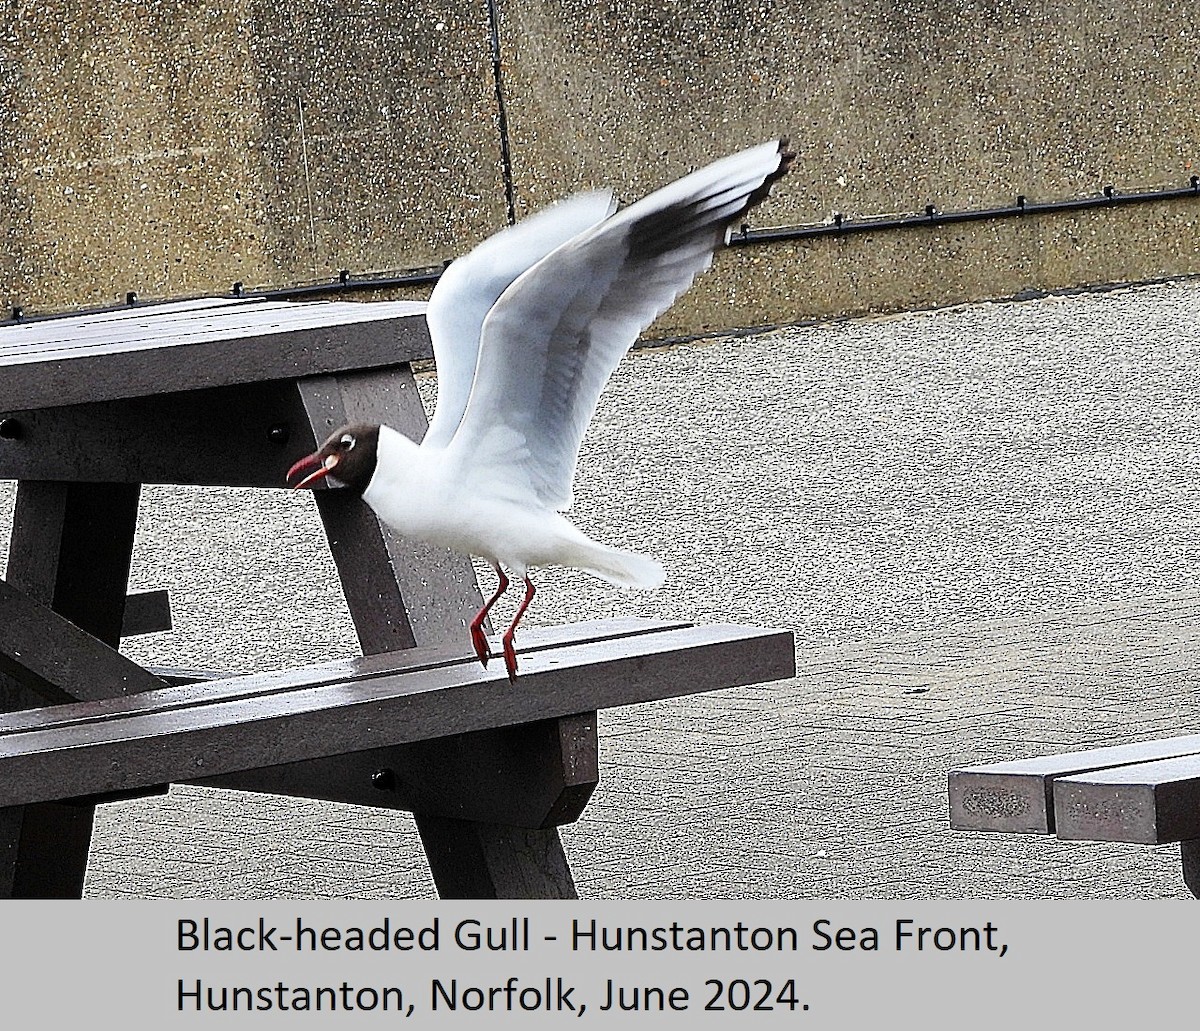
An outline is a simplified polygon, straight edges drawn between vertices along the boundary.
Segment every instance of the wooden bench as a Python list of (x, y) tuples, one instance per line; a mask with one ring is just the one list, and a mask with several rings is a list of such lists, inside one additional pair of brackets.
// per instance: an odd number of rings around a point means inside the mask
[(1059, 839), (1125, 842), (1148, 844), (1180, 843), (1184, 881), (1193, 895), (1200, 899), (1200, 735), (1190, 735), (968, 767), (949, 773), (950, 826), (955, 829), (1056, 835)]
[(281, 487), (284, 470), (347, 420), (384, 421), (418, 438), (426, 422), (409, 363), (431, 354), (421, 304), (308, 304), (211, 298), (0, 327), (0, 478), (18, 480), (9, 562), (0, 589), (0, 809), (0, 896), (71, 897), (82, 893), (95, 804), (192, 782), (412, 810), (440, 893), (447, 897), (573, 897), (575, 887), (555, 828), (578, 817), (598, 779), (596, 713), (601, 708), (792, 676), (795, 666), (790, 632), (623, 621), (524, 632), (520, 680), (510, 686), (502, 670), (484, 671), (470, 654), (465, 624), (482, 602), (469, 560), (396, 538), (345, 490), (313, 492), (364, 657), (284, 672), (211, 680), (190, 672), (155, 673), (119, 655), (120, 637), (171, 623), (164, 593), (129, 595), (128, 576), (142, 483)]
[[(70, 639), (83, 633), (66, 621), (21, 598), (0, 581), (0, 616), (23, 615), (14, 624), (53, 630), (55, 655), (63, 644), (97, 659), (92, 671), (56, 670), (67, 684), (74, 672), (88, 680), (101, 670), (137, 693), (12, 712), (0, 717), (0, 808), (53, 802), (78, 807), (165, 790), (166, 783), (188, 782), (405, 810), (442, 824), (441, 849), (429, 855), (443, 897), (545, 894), (548, 874), (562, 895), (575, 890), (565, 859), (543, 832), (579, 818), (599, 779), (596, 710), (791, 676), (795, 671), (791, 633), (723, 625), (699, 627), (641, 619), (601, 621), (526, 631), (520, 680), (513, 686), (499, 667), (486, 671), (471, 657), (421, 648), (282, 671), (173, 686), (147, 683), (151, 675), (104, 646)], [(500, 841), (518, 839), (537, 850), (539, 877), (532, 882), (520, 865), (470, 855), (484, 846), (472, 825), (492, 825)], [(43, 680), (52, 672), (22, 647), (22, 661)], [(17, 635), (0, 631), (5, 652)], [(486, 733), (513, 728), (490, 741)]]

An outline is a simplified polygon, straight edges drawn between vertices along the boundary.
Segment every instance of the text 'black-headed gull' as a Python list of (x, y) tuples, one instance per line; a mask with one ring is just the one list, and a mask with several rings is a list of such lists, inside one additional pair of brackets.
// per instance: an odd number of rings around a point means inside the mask
[(619, 586), (649, 589), (661, 585), (666, 572), (654, 558), (593, 542), (561, 514), (572, 505), (572, 483), (582, 440), (604, 384), (639, 334), (710, 266), (714, 250), (726, 243), (733, 223), (764, 198), (793, 160), (784, 139), (735, 153), (687, 176), (618, 211), (609, 191), (580, 193), (493, 235), (447, 268), (430, 297), (427, 314), (437, 370), (438, 394), (434, 416), (420, 445), (385, 425), (349, 425), (334, 431), (319, 451), (295, 464), (286, 475), (295, 488), (309, 487), (328, 475), (360, 494), (382, 522), (404, 535), (489, 560), (499, 575), (499, 586), (469, 625), (473, 646), (484, 666), (492, 654), (481, 624), (509, 583), (504, 571), (524, 580), (525, 596), (501, 641), (509, 679), (516, 678), (513, 633), (535, 593), (528, 569), (553, 564), (576, 568)]

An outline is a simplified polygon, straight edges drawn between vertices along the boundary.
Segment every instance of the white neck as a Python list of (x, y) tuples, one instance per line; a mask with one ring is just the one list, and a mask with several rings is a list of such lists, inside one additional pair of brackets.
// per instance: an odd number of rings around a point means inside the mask
[(382, 520), (403, 531), (403, 513), (411, 499), (420, 497), (425, 466), (419, 445), (403, 434), (385, 425), (380, 425), (375, 470), (363, 494), (364, 499)]

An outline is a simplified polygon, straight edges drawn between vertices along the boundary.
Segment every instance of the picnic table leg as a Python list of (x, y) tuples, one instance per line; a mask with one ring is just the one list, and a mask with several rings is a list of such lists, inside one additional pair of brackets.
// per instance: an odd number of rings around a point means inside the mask
[(416, 821), (439, 894), (444, 899), (495, 899), (578, 898), (574, 881), (556, 829), (531, 829), (418, 815)]
[(1200, 899), (1200, 839), (1185, 840), (1180, 842), (1183, 876), (1185, 883), (1195, 898)]
[[(120, 638), (140, 492), (139, 484), (59, 483), (23, 481), (18, 486), (6, 577), (11, 584), (50, 607), (105, 643), (116, 648)], [(85, 803), (53, 802), (0, 810), (0, 897), (33, 898), (78, 898), (82, 894), (95, 808)]]
[[(417, 644), (428, 645), (461, 641), (465, 655), (469, 649), (466, 622), (482, 602), (469, 560), (399, 539), (379, 523), (361, 501), (338, 491), (317, 491), (317, 502), (364, 655)], [(575, 888), (556, 828), (532, 830), (420, 815), (416, 821), (441, 897), (575, 898)], [(387, 374), (316, 377), (299, 383), (301, 400), (318, 439), (348, 421), (382, 421), (418, 440), (427, 423), (411, 371), (406, 366)], [(456, 771), (448, 767), (445, 775), (453, 777)]]

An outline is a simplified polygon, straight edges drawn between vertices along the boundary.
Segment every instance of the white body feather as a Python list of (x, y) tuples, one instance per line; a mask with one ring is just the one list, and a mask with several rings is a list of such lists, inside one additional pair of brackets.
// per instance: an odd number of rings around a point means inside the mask
[(660, 563), (638, 554), (602, 545), (590, 540), (562, 514), (540, 507), (534, 507), (488, 482), (445, 476), (441, 450), (419, 446), (403, 435), (385, 426), (380, 428), (378, 468), (363, 496), (379, 518), (402, 534), (484, 558), (507, 569), (514, 576), (523, 578), (532, 566), (557, 565), (579, 568), (618, 586), (652, 589), (661, 585), (666, 575)]

